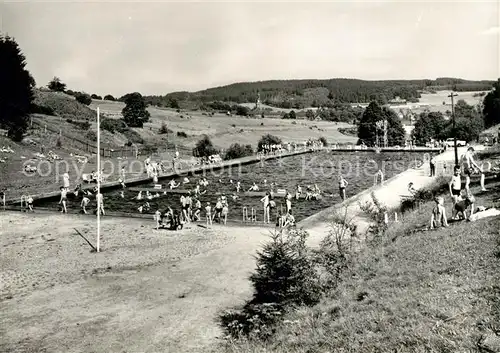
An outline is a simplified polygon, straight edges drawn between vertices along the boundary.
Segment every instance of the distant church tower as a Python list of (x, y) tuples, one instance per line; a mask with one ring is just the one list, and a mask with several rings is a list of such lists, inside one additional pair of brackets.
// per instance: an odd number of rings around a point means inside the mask
[(261, 103), (260, 92), (258, 92), (257, 99), (255, 104), (255, 108), (253, 109), (258, 110), (261, 108)]

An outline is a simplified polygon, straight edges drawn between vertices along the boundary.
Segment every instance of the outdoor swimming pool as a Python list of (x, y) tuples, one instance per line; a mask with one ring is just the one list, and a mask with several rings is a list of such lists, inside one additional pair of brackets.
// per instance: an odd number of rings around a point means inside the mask
[[(200, 196), (204, 215), (204, 207), (208, 201), (214, 206), (219, 193), (224, 193), (228, 196), (229, 210), (228, 220), (242, 220), (242, 207), (247, 207), (250, 216), (251, 208), (255, 208), (258, 222), (263, 220), (263, 207), (259, 197), (241, 197), (235, 200), (229, 196), (236, 193), (236, 182), (240, 181), (242, 186), (241, 191), (247, 191), (254, 182), (258, 185), (261, 191), (267, 191), (272, 182), (276, 185), (274, 191), (278, 188), (290, 191), (293, 196), (297, 184), (301, 185), (304, 192), (306, 186), (317, 184), (323, 194), (323, 199), (314, 201), (292, 200), (292, 209), (297, 222), (325, 208), (340, 202), (337, 177), (340, 171), (349, 183), (347, 190), (347, 198), (373, 186), (374, 176), (380, 168), (387, 179), (413, 166), (424, 158), (423, 153), (402, 152), (374, 153), (370, 152), (336, 153), (323, 151), (314, 153), (282, 158), (259, 163), (205, 172), (197, 175), (187, 175), (191, 182), (179, 188), (184, 189), (193, 189), (201, 177), (206, 177), (209, 182), (206, 194)], [(153, 214), (157, 209), (164, 210), (169, 206), (180, 211), (180, 194), (170, 194), (164, 195), (159, 191), (160, 197), (149, 200), (136, 200), (137, 192), (124, 189), (124, 199), (120, 195), (120, 190), (104, 192), (105, 210), (140, 214), (137, 208), (147, 201), (151, 207), (148, 213)], [(79, 200), (70, 200), (68, 205), (69, 209), (78, 210)], [(277, 197), (275, 200), (278, 212), (283, 205), (286, 199)], [(153, 187), (153, 182), (136, 186), (138, 187)], [(42, 205), (46, 207), (58, 207), (55, 202)], [(184, 176), (175, 178), (177, 183), (182, 182)], [(91, 198), (90, 210), (96, 202)], [(168, 180), (160, 182), (166, 187)], [(268, 187), (263, 186), (266, 179)]]

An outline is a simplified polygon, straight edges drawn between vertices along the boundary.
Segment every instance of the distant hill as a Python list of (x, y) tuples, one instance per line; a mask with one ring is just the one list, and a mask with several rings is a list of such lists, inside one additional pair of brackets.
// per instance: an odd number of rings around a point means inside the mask
[(438, 78), (434, 80), (427, 79), (417, 80), (398, 80), (370, 81), (354, 79), (337, 78), (324, 80), (278, 80), (236, 83), (224, 86), (211, 88), (196, 92), (175, 92), (160, 96), (146, 96), (147, 103), (155, 105), (170, 106), (174, 100), (183, 107), (202, 106), (205, 102), (218, 101), (237, 103), (255, 102), (260, 91), (261, 102), (274, 107), (299, 109), (312, 106), (326, 106), (338, 103), (348, 103), (369, 102), (375, 100), (384, 103), (398, 96), (410, 102), (417, 102), (421, 91), (453, 90), (458, 91), (479, 91), (490, 90), (495, 81), (471, 81), (454, 78)]

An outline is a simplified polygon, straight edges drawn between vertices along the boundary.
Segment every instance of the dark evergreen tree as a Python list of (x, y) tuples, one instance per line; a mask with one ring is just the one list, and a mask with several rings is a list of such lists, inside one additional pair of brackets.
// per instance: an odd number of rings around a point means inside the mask
[(195, 148), (193, 150), (193, 156), (198, 157), (207, 157), (211, 155), (217, 154), (217, 151), (213, 145), (210, 139), (207, 135), (204, 135), (196, 144)]
[(107, 94), (109, 95), (105, 95), (104, 98), (104, 100), (115, 101), (115, 98), (111, 95)]
[(493, 90), (488, 93), (485, 97), (483, 103), (483, 109), (484, 123), (487, 128), (500, 123), (500, 77), (494, 85)]
[(49, 82), (48, 87), (49, 89), (53, 91), (60, 92), (64, 92), (66, 88), (66, 84), (65, 84), (57, 77), (55, 77)]
[(358, 137), (361, 142), (368, 146), (375, 146), (378, 132), (377, 122), (384, 119), (384, 113), (382, 109), (377, 102), (372, 101), (367, 107), (361, 117), (358, 127)]
[(281, 233), (273, 234), (272, 241), (264, 245), (263, 249), (257, 253), (257, 268), (250, 278), (254, 288), (254, 292), (252, 304), (267, 303), (274, 303), (282, 305), (294, 304), (301, 305), (313, 305), (319, 300), (320, 294), (320, 289), (313, 263), (307, 252), (307, 248), (305, 242), (307, 234), (304, 230), (294, 230), (285, 235)]
[(33, 89), (35, 88), (35, 81), (29, 72), (25, 69), (26, 63), (25, 58), (16, 42), (13, 38), (6, 36), (0, 36), (0, 127), (8, 131), (8, 135), (12, 140), (20, 141), (27, 130), (30, 110), (34, 99)]
[(384, 117), (387, 121), (387, 140), (388, 146), (404, 146), (406, 138), (406, 132), (403, 125), (401, 120), (393, 110), (389, 108), (383, 108)]
[(143, 124), (149, 120), (150, 114), (146, 109), (146, 104), (144, 99), (142, 95), (138, 92), (134, 92), (126, 95), (124, 101), (126, 105), (123, 109), (122, 112), (123, 117), (128, 126), (133, 127), (143, 127)]

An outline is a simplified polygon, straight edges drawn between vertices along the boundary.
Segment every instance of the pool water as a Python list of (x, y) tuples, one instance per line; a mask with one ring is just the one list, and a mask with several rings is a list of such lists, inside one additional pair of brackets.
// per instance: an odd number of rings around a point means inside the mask
[[(341, 201), (338, 190), (338, 176), (340, 171), (349, 183), (346, 192), (348, 198), (374, 185), (374, 176), (380, 168), (387, 179), (421, 162), (424, 157), (422, 153), (398, 152), (381, 153), (361, 152), (335, 153), (323, 151), (315, 153), (288, 157), (223, 170), (207, 171), (203, 174), (187, 176), (191, 182), (179, 188), (192, 190), (200, 179), (205, 176), (209, 183), (206, 194), (200, 196), (203, 218), (205, 203), (210, 202), (213, 209), (219, 193), (225, 193), (228, 199), (229, 209), (228, 220), (242, 220), (243, 207), (247, 207), (249, 217), (253, 207), (256, 211), (257, 221), (263, 221), (263, 206), (260, 201), (261, 197), (248, 197), (242, 196), (235, 200), (229, 196), (236, 193), (236, 182), (241, 181), (241, 191), (247, 191), (254, 182), (258, 185), (261, 191), (267, 191), (271, 183), (276, 184), (275, 188), (286, 189), (294, 195), (298, 183), (304, 192), (307, 185), (317, 184), (323, 195), (322, 199), (311, 201), (292, 199), (292, 209), (297, 222)], [(180, 194), (171, 194), (163, 195), (160, 190), (160, 197), (149, 200), (136, 200), (137, 192), (125, 189), (123, 199), (119, 190), (104, 193), (105, 210), (140, 214), (137, 208), (147, 201), (151, 207), (148, 213), (152, 214), (158, 209), (163, 212), (168, 206), (180, 210)], [(285, 198), (275, 196), (276, 211), (285, 210)], [(68, 201), (68, 209), (79, 209), (80, 201)], [(154, 187), (151, 182), (136, 187)], [(95, 201), (91, 198), (90, 211), (95, 207)], [(183, 182), (184, 176), (175, 178), (177, 183)], [(162, 180), (164, 189), (170, 180)], [(56, 202), (44, 206), (57, 207)], [(268, 187), (263, 186), (266, 179)], [(276, 214), (270, 216), (275, 219)]]

